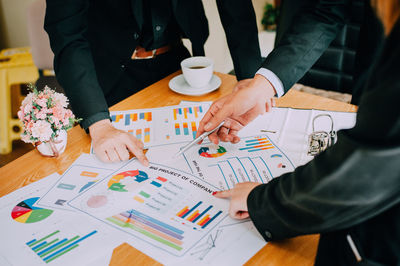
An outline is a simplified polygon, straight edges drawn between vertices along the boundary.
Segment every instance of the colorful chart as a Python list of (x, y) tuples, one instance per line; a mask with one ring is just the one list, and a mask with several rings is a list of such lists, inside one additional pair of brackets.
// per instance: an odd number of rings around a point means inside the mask
[[(149, 143), (151, 140), (151, 133), (150, 135), (151, 128), (147, 127), (143, 129), (140, 128), (135, 130), (131, 129), (128, 130), (128, 133), (134, 136), (138, 139), (144, 142), (145, 143)], [(144, 131), (144, 136), (143, 134)]]
[(106, 219), (116, 225), (125, 228), (129, 228), (138, 232), (143, 235), (169, 247), (179, 251), (182, 250), (183, 238), (184, 231), (181, 230), (164, 222), (149, 216), (136, 210), (133, 209), (110, 217)]
[[(165, 178), (159, 176), (154, 180), (152, 180), (149, 184), (157, 188), (159, 188), (163, 186), (168, 180)], [(140, 203), (144, 203), (146, 198), (147, 199), (150, 198), (150, 194), (144, 191), (141, 191), (139, 194), (134, 196), (133, 199)]]
[(197, 131), (197, 127), (198, 122), (194, 121), (190, 121), (192, 122), (183, 122), (181, 127), (180, 123), (175, 123), (174, 126), (174, 132), (176, 136), (180, 136), (182, 135), (187, 136), (192, 135), (193, 139), (196, 137)]
[(203, 113), (203, 109), (202, 106), (197, 106), (193, 107), (187, 107), (177, 108), (173, 109), (173, 114), (174, 120), (178, 120), (180, 118), (188, 119), (188, 115), (194, 116), (194, 118), (198, 118), (199, 116), (199, 114)]
[(50, 216), (53, 212), (53, 210), (45, 209), (33, 206), (34, 203), (39, 200), (39, 197), (33, 197), (35, 198), (30, 198), (23, 201), (17, 204), (13, 209), (11, 213), (11, 217), (16, 221), (22, 223), (35, 223), (43, 220)]
[[(57, 230), (45, 236), (38, 239), (33, 239), (25, 244), (33, 250), (44, 262), (48, 263), (76, 248), (79, 247), (79, 243), (84, 240), (98, 232), (95, 230), (81, 237), (78, 235), (70, 239), (62, 237), (59, 237), (60, 232), (61, 231)], [(54, 235), (55, 239), (51, 240)]]
[(210, 218), (210, 214), (206, 214), (214, 207), (211, 205), (209, 206), (202, 211), (199, 211), (199, 207), (201, 206), (203, 202), (199, 200), (199, 202), (189, 209), (189, 208), (190, 207), (186, 206), (175, 215), (177, 216), (188, 221), (192, 223), (197, 223), (200, 227), (204, 229), (222, 213), (222, 211), (218, 211), (216, 214), (211, 217)]
[(117, 124), (120, 120), (122, 121), (123, 119), (125, 127), (126, 126), (128, 126), (132, 123), (130, 122), (136, 122), (140, 120), (144, 120), (148, 122), (151, 122), (152, 120), (152, 112), (142, 112), (138, 113), (129, 113), (125, 114), (111, 115), (111, 118), (112, 122), (116, 122)]
[(139, 170), (133, 170), (131, 171), (125, 171), (113, 176), (108, 182), (108, 188), (111, 190), (121, 192), (127, 192), (126, 186), (133, 181), (137, 183), (141, 183), (149, 178), (147, 174), (147, 173), (144, 172)]
[(239, 148), (239, 150), (247, 150), (247, 152), (253, 152), (271, 149), (275, 148), (273, 144), (266, 138), (254, 138), (256, 139), (246, 140), (245, 143), (245, 147)]
[(207, 158), (214, 158), (219, 157), (225, 154), (227, 151), (224, 147), (220, 146), (219, 145), (217, 150), (213, 153), (211, 153), (210, 148), (211, 147), (201, 147), (198, 152), (200, 156)]
[(270, 182), (273, 178), (294, 170), (294, 165), (281, 149), (275, 145), (273, 141), (267, 135), (255, 136), (242, 138), (240, 142), (236, 144), (228, 143), (223, 143), (224, 147), (212, 144), (205, 144), (199, 147), (194, 147), (183, 154), (189, 166), (191, 171), (201, 178), (212, 177), (212, 184), (223, 190), (232, 189), (236, 184), (244, 182), (257, 182), (266, 183)]

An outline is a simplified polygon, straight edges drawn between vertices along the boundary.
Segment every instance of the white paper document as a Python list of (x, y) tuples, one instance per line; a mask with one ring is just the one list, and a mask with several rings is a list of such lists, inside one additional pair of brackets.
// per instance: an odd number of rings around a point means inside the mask
[[(145, 148), (151, 147), (168, 143), (186, 142), (194, 139), (197, 133), (200, 121), (209, 108), (211, 104), (210, 102), (194, 102), (186, 101), (178, 105), (157, 108), (128, 110), (124, 111), (114, 111), (110, 112), (112, 124), (115, 128), (128, 132), (144, 143)], [(94, 153), (92, 146), (91, 153)]]
[[(308, 141), (309, 135), (313, 132), (312, 121), (317, 115), (324, 114), (329, 114), (333, 120), (333, 129), (337, 131), (354, 127), (356, 120), (356, 113), (350, 112), (341, 112), (314, 110), (310, 110), (286, 108), (273, 108), (271, 112), (265, 114), (257, 118), (239, 132), (239, 137), (246, 137), (265, 132), (274, 143), (289, 157), (296, 167), (304, 164), (313, 159), (315, 157), (307, 155), (308, 149)], [(329, 132), (331, 129), (331, 121), (327, 116), (318, 118), (315, 122), (315, 131), (324, 131)]]
[(271, 141), (267, 135), (260, 135), (256, 136), (242, 138), (240, 142), (236, 144), (228, 143), (221, 143), (217, 145), (210, 143), (204, 143), (195, 146), (183, 153), (183, 157), (190, 169), (192, 173), (215, 185), (221, 190), (232, 189), (236, 183), (249, 182), (267, 183), (275, 177), (279, 176), (285, 173), (293, 171), (295, 167), (285, 153)]
[(193, 176), (166, 166), (151, 164), (149, 168), (142, 166), (137, 160), (133, 160), (112, 175), (69, 203), (73, 207), (95, 217), (111, 226), (150, 243), (156, 247), (177, 256), (183, 255), (210, 230), (220, 223), (227, 215), (227, 202), (210, 195), (216, 188)]
[[(214, 251), (218, 254), (226, 247), (233, 243), (223, 241), (223, 239), (241, 239), (243, 233), (248, 231), (248, 237), (254, 241), (254, 245), (249, 248), (253, 253), (257, 252), (265, 243), (257, 232), (248, 228), (253, 226), (241, 221), (236, 221), (228, 218), (228, 201), (216, 198), (210, 195), (217, 188), (192, 175), (170, 167), (153, 163), (148, 167), (144, 167), (136, 160), (132, 160), (109, 177), (101, 181), (68, 203), (72, 207), (94, 217), (124, 234), (124, 239), (134, 247), (164, 264), (171, 264), (182, 263), (187, 260), (203, 262), (209, 253), (210, 257), (217, 256)], [(223, 227), (236, 227), (237, 232), (222, 234)], [(219, 246), (206, 247), (207, 239), (213, 239)], [(240, 248), (246, 248), (238, 242)]]
[[(118, 245), (121, 241), (113, 239), (112, 235), (107, 234), (108, 228), (88, 217), (78, 213), (39, 207), (36, 204), (40, 197), (58, 178), (58, 174), (54, 174), (47, 177), (0, 198), (0, 259), (1, 265), (88, 265), (92, 262), (98, 262), (101, 258), (107, 262), (114, 247)], [(106, 263), (98, 264), (96, 265), (106, 265)]]
[(123, 163), (104, 163), (98, 160), (95, 156), (87, 154), (82, 154), (61, 176), (52, 186), (49, 186), (48, 190), (40, 199), (37, 204), (41, 206), (51, 207), (57, 209), (72, 210), (66, 203), (73, 198), (104, 178), (123, 165)]

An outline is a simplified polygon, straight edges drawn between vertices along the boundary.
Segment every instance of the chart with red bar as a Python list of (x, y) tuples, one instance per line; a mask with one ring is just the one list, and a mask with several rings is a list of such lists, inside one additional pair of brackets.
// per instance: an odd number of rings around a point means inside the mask
[(213, 207), (212, 205), (206, 206), (202, 206), (204, 205), (202, 201), (198, 201), (193, 207), (186, 206), (177, 213), (176, 216), (184, 220), (193, 224), (193, 226), (198, 226), (202, 228), (203, 229), (205, 228), (210, 224), (220, 215), (221, 215), (222, 211), (218, 211), (211, 216), (210, 211), (213, 211)]
[(221, 189), (232, 189), (237, 183), (248, 182), (268, 183), (275, 177), (294, 170), (295, 166), (286, 154), (278, 147), (277, 147), (267, 135), (242, 138), (238, 144), (224, 143), (221, 145), (216, 145), (209, 143), (193, 147), (184, 153), (185, 160), (193, 173), (205, 179)]
[[(129, 235), (133, 236), (175, 256), (182, 256), (200, 241), (227, 216), (228, 202), (215, 198), (211, 194), (216, 188), (189, 174), (167, 166), (151, 163), (149, 167), (144, 167), (135, 160), (129, 162), (110, 177), (105, 179), (70, 202), (71, 206), (87, 213), (115, 228)], [(113, 205), (107, 206), (107, 201), (110, 197), (114, 199)]]

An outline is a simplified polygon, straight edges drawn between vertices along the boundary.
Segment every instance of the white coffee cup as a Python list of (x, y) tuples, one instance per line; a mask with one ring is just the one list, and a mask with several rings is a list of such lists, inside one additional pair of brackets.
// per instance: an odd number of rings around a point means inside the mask
[(181, 62), (181, 66), (184, 78), (189, 85), (193, 88), (197, 89), (202, 88), (209, 84), (213, 74), (214, 61), (210, 58), (201, 56), (191, 57), (186, 59)]

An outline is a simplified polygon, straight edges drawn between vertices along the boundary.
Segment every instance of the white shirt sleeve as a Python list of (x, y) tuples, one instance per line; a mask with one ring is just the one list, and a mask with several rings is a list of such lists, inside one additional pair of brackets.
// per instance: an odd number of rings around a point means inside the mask
[(279, 97), (283, 96), (284, 92), (283, 84), (279, 77), (277, 76), (271, 71), (265, 68), (261, 68), (255, 73), (258, 74), (259, 74), (263, 76), (271, 83), (275, 90), (277, 94), (277, 97)]

